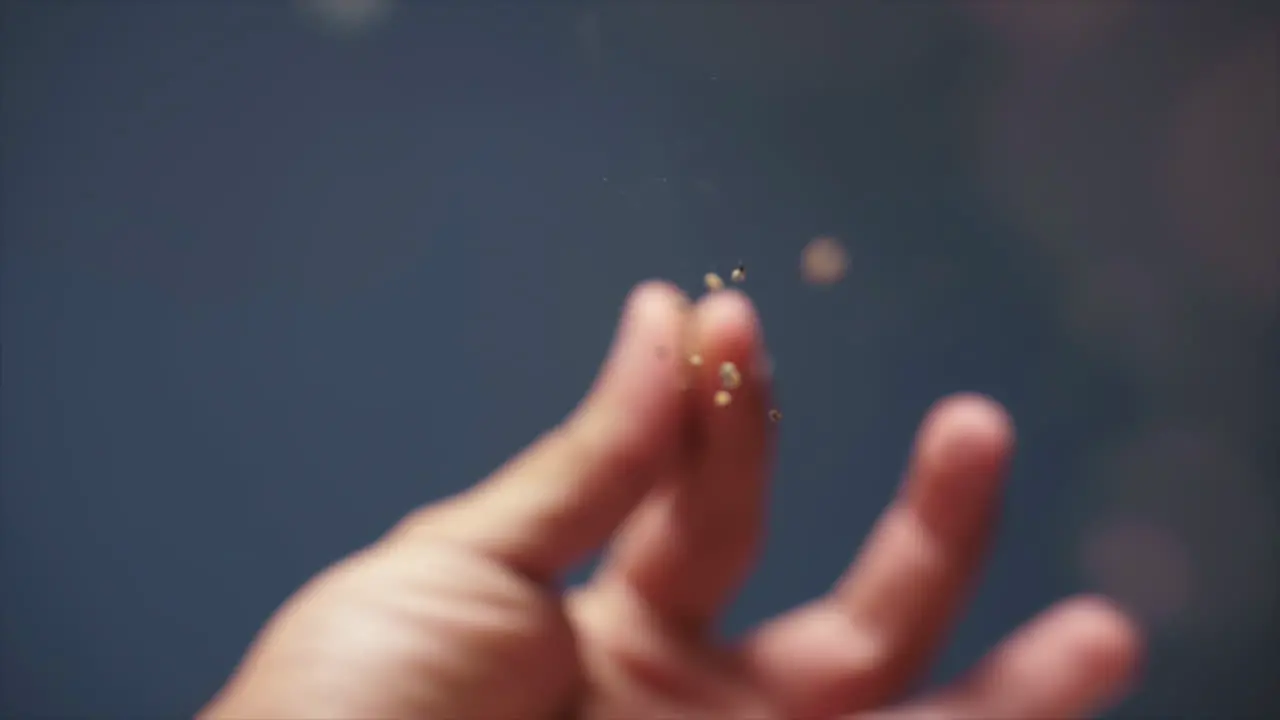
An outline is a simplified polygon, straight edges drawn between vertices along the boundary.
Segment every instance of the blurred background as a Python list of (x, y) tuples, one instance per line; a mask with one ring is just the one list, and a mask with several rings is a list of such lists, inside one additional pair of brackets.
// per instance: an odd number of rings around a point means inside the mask
[[(1152, 639), (1141, 689), (1114, 717), (1263, 717), (1277, 709), (1275, 609), (1278, 598), (1277, 361), (1280, 357), (1280, 17), (1271, 3), (1068, 0), (985, 2), (394, 2), (390, 0), (223, 2), (7, 0), (0, 29), (0, 371), (0, 716), (144, 718), (192, 713), (219, 687), (262, 622), (306, 577), (376, 537), (407, 510), (469, 485), (569, 411), (589, 383), (630, 285), (660, 275), (697, 293), (703, 273), (745, 262), (775, 360), (783, 420), (768, 553), (727, 622), (730, 633), (826, 590), (847, 562), (895, 487), (915, 424), (934, 398), (959, 389), (990, 393), (1013, 411), (1021, 440), (996, 549), (968, 614), (933, 673), (942, 682), (1047, 603), (1078, 590), (1108, 591), (1142, 618)], [(838, 237), (851, 261), (843, 283), (818, 289), (800, 280), (800, 250), (816, 235)]]

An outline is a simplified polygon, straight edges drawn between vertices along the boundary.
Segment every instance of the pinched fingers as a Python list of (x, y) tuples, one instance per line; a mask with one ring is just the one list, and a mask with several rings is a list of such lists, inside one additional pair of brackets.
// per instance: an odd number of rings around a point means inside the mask
[(645, 501), (621, 532), (596, 581), (605, 589), (612, 584), (637, 595), (664, 625), (695, 635), (707, 629), (749, 572), (762, 536), (773, 439), (767, 412), (770, 392), (768, 374), (762, 366), (763, 340), (755, 309), (748, 298), (737, 290), (710, 293), (694, 309), (689, 347), (690, 403), (693, 409), (693, 440), (682, 463), (671, 473), (667, 483)]

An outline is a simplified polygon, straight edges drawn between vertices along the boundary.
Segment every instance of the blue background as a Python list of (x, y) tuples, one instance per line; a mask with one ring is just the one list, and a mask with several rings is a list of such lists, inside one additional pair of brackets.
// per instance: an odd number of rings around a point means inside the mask
[[(1276, 13), (1243, 3), (679, 3), (97, 2), (5, 2), (0, 50), (0, 238), (3, 242), (0, 562), (0, 716), (150, 717), (193, 712), (219, 687), (262, 622), (306, 577), (376, 537), (407, 510), (471, 484), (571, 409), (590, 380), (629, 286), (658, 275), (696, 292), (703, 273), (745, 262), (775, 360), (784, 418), (767, 556), (727, 621), (731, 632), (825, 591), (847, 562), (895, 486), (915, 424), (933, 399), (958, 389), (989, 392), (1015, 414), (1020, 442), (998, 543), (970, 612), (934, 673), (945, 679), (1047, 603), (1077, 590), (1110, 590), (1149, 624), (1153, 645), (1142, 689), (1117, 717), (1249, 716), (1274, 708), (1276, 562), (1275, 363), (1280, 254)], [(797, 272), (801, 247), (820, 234), (839, 236), (853, 258), (848, 278), (833, 289), (806, 287)]]

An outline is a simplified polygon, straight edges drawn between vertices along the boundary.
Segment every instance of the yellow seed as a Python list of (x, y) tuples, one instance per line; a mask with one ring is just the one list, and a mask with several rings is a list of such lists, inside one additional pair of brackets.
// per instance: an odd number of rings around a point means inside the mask
[(690, 365), (697, 366), (701, 366), (703, 363), (703, 357), (699, 354), (695, 353), (690, 355), (688, 359)]
[(745, 281), (746, 277), (746, 270), (744, 265), (737, 265), (731, 273), (731, 280), (736, 283), (741, 283)]
[(724, 289), (724, 282), (716, 273), (707, 273), (704, 278), (704, 283), (709, 291), (718, 291)]
[(773, 422), (779, 422), (782, 417), (781, 413), (777, 408), (769, 410), (768, 415), (769, 419)]
[(718, 390), (714, 396), (714, 402), (717, 407), (727, 407), (732, 401), (732, 395), (726, 390)]
[(737, 389), (741, 384), (741, 375), (734, 363), (730, 362), (724, 362), (720, 367), (719, 372), (721, 383), (724, 388), (728, 390)]

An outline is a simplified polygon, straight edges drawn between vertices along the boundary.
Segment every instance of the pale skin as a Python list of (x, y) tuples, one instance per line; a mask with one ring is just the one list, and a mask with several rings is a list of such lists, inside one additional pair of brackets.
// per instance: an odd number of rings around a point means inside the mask
[[(886, 720), (1077, 717), (1094, 716), (1122, 695), (1131, 684), (1142, 646), (1135, 625), (1105, 599), (1067, 598), (1015, 630), (964, 676), (949, 686), (906, 698), (905, 693), (945, 638), (968, 592), (996, 517), (1003, 476), (1013, 445), (1013, 426), (1001, 407), (980, 395), (957, 395), (940, 401), (924, 419), (899, 492), (842, 578), (827, 593), (736, 638), (718, 637), (713, 624), (748, 574), (762, 543), (773, 439), (767, 375), (756, 371), (766, 353), (752, 302), (735, 289), (713, 292), (694, 304), (668, 283), (649, 282), (631, 292), (609, 357), (585, 399), (570, 417), (487, 478), (461, 494), (414, 511), (379, 541), (335, 564), (298, 591), (269, 621), (226, 686), (201, 712), (202, 718), (424, 718), (492, 720), (508, 718), (753, 718), (772, 719), (862, 717)], [(557, 582), (566, 570), (603, 547), (605, 560), (589, 583), (566, 591)], [(728, 360), (742, 371), (742, 383), (725, 408), (712, 404), (720, 365)], [(681, 360), (695, 349), (708, 361), (697, 367)]]

